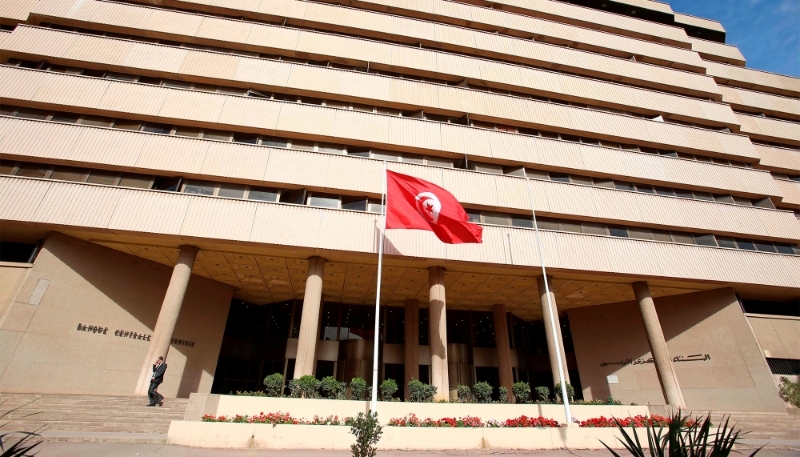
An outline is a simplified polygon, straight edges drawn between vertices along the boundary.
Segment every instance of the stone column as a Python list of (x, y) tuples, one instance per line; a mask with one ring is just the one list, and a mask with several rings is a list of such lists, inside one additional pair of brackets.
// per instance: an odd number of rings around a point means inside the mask
[[(566, 363), (566, 357), (564, 349), (560, 326), (560, 322), (557, 309), (557, 305), (554, 294), (551, 288), (550, 295), (550, 300), (552, 304), (553, 313), (553, 317), (556, 327), (556, 332), (554, 335), (550, 321), (550, 309), (544, 281), (544, 276), (538, 276), (537, 281), (543, 314), (544, 325), (548, 349), (548, 353), (553, 379), (554, 385), (560, 383), (558, 364), (558, 359), (556, 355), (556, 345), (557, 343), (561, 354), (563, 371), (566, 383), (570, 383), (569, 375)], [(548, 276), (548, 285), (552, 286), (552, 277)]]
[(309, 259), (307, 278), (304, 296), (297, 350), (293, 379), (298, 379), (303, 376), (314, 374), (316, 358), (315, 353), (318, 339), (323, 282), (323, 275), (325, 259), (318, 257), (313, 257)]
[(405, 301), (405, 315), (404, 360), (404, 394), (407, 401), (410, 397), (407, 384), (413, 379), (419, 379), (419, 301), (415, 299), (409, 299)]
[(157, 357), (162, 356), (166, 362), (176, 323), (178, 318), (192, 272), (194, 261), (199, 250), (196, 246), (182, 245), (180, 250), (157, 320), (135, 391), (135, 395), (146, 395), (152, 375), (152, 365)]
[(508, 392), (509, 403), (514, 403), (514, 398), (512, 393), (513, 377), (511, 362), (511, 351), (506, 312), (506, 308), (504, 304), (494, 304), (493, 309), (494, 322), (499, 374), (499, 381), (500, 387), (505, 387)]
[(444, 267), (429, 267), (429, 283), (430, 287), (429, 298), (429, 322), (431, 357), (431, 384), (437, 388), (436, 400), (449, 400), (449, 379), (447, 353), (447, 334)]
[(648, 341), (663, 394), (667, 403), (672, 406), (685, 409), (685, 405), (674, 369), (655, 307), (647, 282), (641, 281), (632, 284), (633, 290), (639, 305)]

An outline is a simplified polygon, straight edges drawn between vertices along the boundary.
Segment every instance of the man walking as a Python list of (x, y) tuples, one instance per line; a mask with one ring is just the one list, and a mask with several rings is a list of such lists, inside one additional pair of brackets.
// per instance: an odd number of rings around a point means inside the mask
[(148, 391), (148, 395), (150, 402), (147, 406), (154, 406), (157, 404), (163, 407), (163, 396), (157, 392), (157, 388), (163, 381), (163, 377), (167, 367), (162, 356), (159, 356), (153, 366), (153, 373)]

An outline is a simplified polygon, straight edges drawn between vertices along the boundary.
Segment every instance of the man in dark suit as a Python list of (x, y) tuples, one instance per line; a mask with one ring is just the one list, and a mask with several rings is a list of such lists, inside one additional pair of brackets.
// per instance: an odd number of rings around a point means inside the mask
[(159, 356), (153, 366), (153, 373), (148, 391), (148, 395), (150, 402), (147, 406), (154, 406), (157, 404), (163, 407), (163, 396), (157, 392), (157, 388), (163, 381), (163, 377), (167, 367), (167, 365), (164, 361), (163, 357)]

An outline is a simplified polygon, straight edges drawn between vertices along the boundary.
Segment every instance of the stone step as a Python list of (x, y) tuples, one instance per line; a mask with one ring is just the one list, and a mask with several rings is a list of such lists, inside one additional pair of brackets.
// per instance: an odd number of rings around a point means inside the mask
[(17, 430), (32, 431), (37, 430), (103, 433), (149, 433), (162, 434), (166, 433), (172, 420), (183, 419), (189, 399), (166, 399), (164, 407), (146, 407), (147, 401), (146, 397), (120, 396), (17, 394), (5, 393), (0, 395), (0, 422), (5, 430)]

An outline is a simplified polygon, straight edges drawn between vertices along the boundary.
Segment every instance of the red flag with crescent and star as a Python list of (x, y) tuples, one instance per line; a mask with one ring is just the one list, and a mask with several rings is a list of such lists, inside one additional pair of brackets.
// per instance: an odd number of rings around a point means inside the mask
[(459, 202), (451, 193), (440, 187), (421, 179), (387, 170), (387, 198), (386, 229), (403, 229), (426, 230), (434, 232), (442, 242), (451, 244), (468, 243), (482, 243), (482, 227), (473, 223), (469, 223), (467, 214)]

